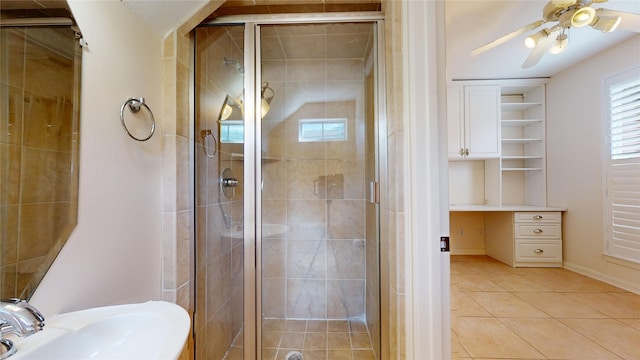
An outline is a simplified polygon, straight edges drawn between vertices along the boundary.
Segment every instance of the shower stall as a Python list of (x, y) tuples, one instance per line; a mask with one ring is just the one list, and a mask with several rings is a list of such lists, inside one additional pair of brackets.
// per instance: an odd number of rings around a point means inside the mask
[(382, 19), (376, 16), (342, 15), (303, 17), (264, 17), (258, 22), (225, 18), (195, 29), (196, 202), (196, 260), (195, 351), (197, 359), (379, 359), (383, 343), (381, 279), (381, 248), (380, 189), (384, 187), (385, 170), (380, 155), (385, 145), (384, 97), (381, 36)]

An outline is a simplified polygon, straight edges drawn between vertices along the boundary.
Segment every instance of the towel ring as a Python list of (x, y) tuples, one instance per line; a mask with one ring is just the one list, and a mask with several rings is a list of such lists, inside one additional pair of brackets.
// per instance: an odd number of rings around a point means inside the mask
[[(141, 142), (146, 141), (152, 137), (155, 131), (155, 121), (153, 113), (149, 107), (145, 102), (145, 99), (142, 97), (137, 99), (135, 98), (130, 98), (125, 101), (122, 105), (120, 111), (120, 115), (121, 123), (123, 127), (129, 136), (133, 139)], [(125, 122), (124, 117), (124, 110), (128, 104), (130, 111), (134, 113), (138, 113), (143, 105), (149, 113), (151, 117), (151, 128), (150, 132), (148, 136), (144, 138), (138, 138), (133, 135), (128, 129)]]
[[(212, 132), (212, 131), (208, 129), (206, 130), (201, 130), (201, 135), (203, 139), (203, 148), (205, 153), (208, 158), (213, 158), (216, 154), (218, 145), (217, 140), (215, 136)], [(212, 136), (210, 137), (212, 138), (214, 143), (214, 147), (213, 154), (209, 154), (208, 150), (207, 152), (206, 140), (208, 136)]]

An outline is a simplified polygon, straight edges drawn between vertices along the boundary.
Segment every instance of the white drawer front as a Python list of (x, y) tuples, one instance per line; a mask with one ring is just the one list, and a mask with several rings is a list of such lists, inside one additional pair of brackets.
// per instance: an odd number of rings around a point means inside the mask
[(515, 253), (516, 261), (523, 262), (560, 262), (562, 259), (562, 247), (560, 241), (540, 242), (534, 242), (518, 241), (516, 244)]
[(516, 223), (524, 222), (547, 223), (561, 223), (561, 212), (517, 212), (513, 214)]
[(518, 238), (524, 237), (533, 238), (540, 238), (561, 239), (561, 228), (560, 224), (516, 224), (515, 231), (515, 237)]

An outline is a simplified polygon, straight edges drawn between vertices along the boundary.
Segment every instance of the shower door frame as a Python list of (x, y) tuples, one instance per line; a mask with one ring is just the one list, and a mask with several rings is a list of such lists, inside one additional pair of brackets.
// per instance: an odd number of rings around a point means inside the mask
[[(206, 23), (212, 25), (244, 25), (244, 64), (246, 69), (244, 79), (245, 112), (244, 137), (244, 202), (243, 206), (244, 256), (244, 340), (243, 355), (245, 360), (261, 359), (261, 308), (262, 304), (261, 281), (262, 274), (261, 247), (262, 214), (261, 181), (258, 181), (258, 175), (262, 176), (261, 150), (262, 146), (262, 127), (257, 125), (261, 119), (257, 119), (260, 103), (256, 100), (261, 98), (261, 61), (260, 26), (268, 25), (369, 22), (375, 24), (376, 75), (375, 80), (376, 104), (374, 111), (374, 126), (379, 187), (378, 206), (379, 287), (380, 315), (380, 358), (387, 359), (389, 354), (388, 333), (388, 315), (389, 311), (388, 290), (382, 285), (389, 283), (388, 275), (389, 271), (388, 256), (388, 219), (383, 209), (388, 209), (387, 200), (388, 179), (387, 172), (387, 136), (384, 31), (384, 15), (380, 12), (346, 12), (344, 13), (315, 13), (224, 16)], [(254, 185), (247, 179), (255, 179)]]

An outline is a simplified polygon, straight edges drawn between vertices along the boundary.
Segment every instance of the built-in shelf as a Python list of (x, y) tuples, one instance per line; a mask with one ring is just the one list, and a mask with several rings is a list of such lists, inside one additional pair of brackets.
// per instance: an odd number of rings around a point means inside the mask
[(502, 171), (536, 171), (543, 170), (543, 168), (502, 168)]
[(503, 111), (519, 111), (526, 110), (535, 106), (540, 106), (543, 104), (536, 102), (515, 102), (511, 103), (502, 103), (501, 106)]
[(503, 119), (501, 122), (502, 126), (525, 126), (529, 125), (538, 124), (542, 122), (542, 120), (540, 119)]
[(543, 157), (542, 156), (534, 155), (510, 155), (506, 156), (502, 156), (502, 159), (505, 160), (517, 160), (536, 159), (543, 159)]
[[(459, 88), (469, 89), (489, 86), (498, 83), (499, 87), (499, 114), (497, 126), (499, 151), (497, 156), (487, 156), (475, 159), (459, 155), (463, 136), (460, 131), (452, 131), (449, 135), (449, 144), (456, 145), (449, 148), (449, 164), (451, 192), (450, 201), (455, 204), (482, 204), (499, 208), (504, 205), (545, 207), (546, 203), (546, 181), (545, 116), (545, 81), (540, 79), (524, 79), (522, 80), (506, 80), (497, 82), (473, 81), (454, 82), (447, 94), (447, 113), (452, 115), (452, 119), (459, 119), (470, 110), (461, 105), (462, 93)], [(493, 123), (482, 125), (480, 133), (492, 132), (494, 128)], [(461, 121), (448, 121), (456, 129), (462, 129)], [(483, 115), (489, 116), (489, 110), (485, 109)]]
[(502, 139), (502, 143), (507, 144), (521, 144), (535, 142), (540, 142), (544, 140), (540, 138), (519, 138), (517, 139)]
[[(282, 161), (283, 159), (282, 157), (264, 156), (261, 157), (262, 162), (271, 162)], [(233, 160), (242, 161), (244, 160), (244, 154), (240, 153), (232, 153), (231, 156)]]

